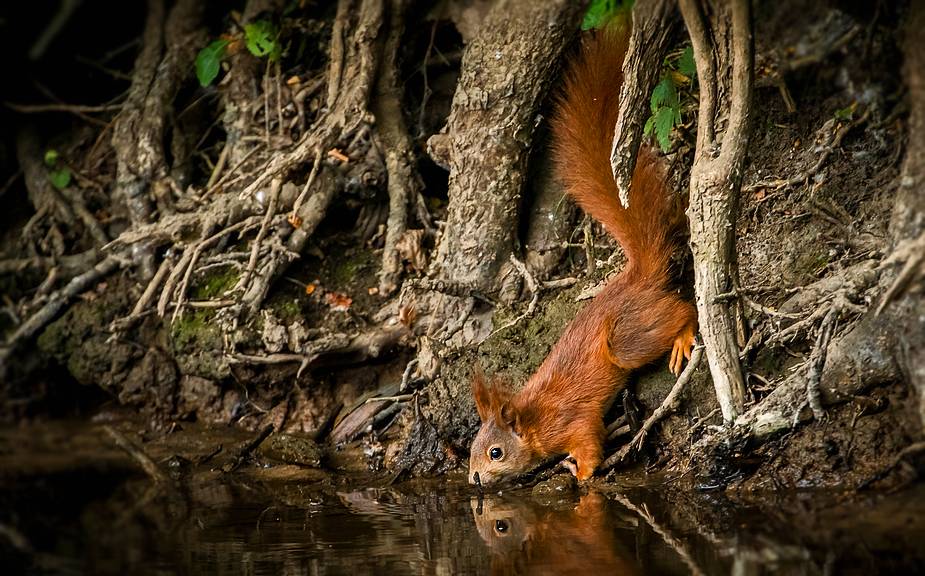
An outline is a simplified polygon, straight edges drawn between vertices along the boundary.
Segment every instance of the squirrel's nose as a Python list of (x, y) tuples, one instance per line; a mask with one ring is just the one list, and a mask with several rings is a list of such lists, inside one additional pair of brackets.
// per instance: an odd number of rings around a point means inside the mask
[(478, 471), (474, 471), (470, 476), (469, 479), (469, 483), (475, 485), (480, 489), (481, 489), (481, 483)]

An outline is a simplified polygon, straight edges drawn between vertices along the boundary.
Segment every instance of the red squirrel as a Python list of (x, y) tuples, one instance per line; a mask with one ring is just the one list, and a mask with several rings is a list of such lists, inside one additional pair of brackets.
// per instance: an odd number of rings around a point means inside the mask
[(480, 374), (473, 377), (472, 388), (482, 425), (471, 448), (469, 482), (475, 484), (491, 484), (528, 472), (550, 456), (569, 455), (563, 462), (580, 481), (590, 477), (602, 459), (602, 445), (605, 434), (603, 415), (625, 384), (630, 371), (656, 360), (671, 350), (670, 369), (678, 374), (685, 358), (689, 359), (697, 326), (696, 309), (668, 287), (671, 254), (679, 245), (684, 211), (669, 190), (658, 163), (646, 146), (640, 149), (626, 209), (621, 205), (611, 168), (610, 153), (618, 113), (622, 76), (621, 66), (628, 47), (629, 25), (617, 22), (590, 34), (566, 73), (563, 91), (551, 122), (556, 170), (567, 191), (585, 211), (597, 218), (622, 246), (628, 261), (625, 267), (572, 321), (535, 375), (516, 393), (494, 381), (490, 386)]

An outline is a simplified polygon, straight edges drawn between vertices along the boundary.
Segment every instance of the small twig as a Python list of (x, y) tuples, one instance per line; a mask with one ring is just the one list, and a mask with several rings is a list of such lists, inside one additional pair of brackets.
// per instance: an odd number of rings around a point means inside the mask
[(110, 331), (114, 332), (123, 331), (127, 329), (138, 319), (142, 317), (145, 310), (149, 305), (155, 294), (157, 289), (171, 270), (171, 259), (165, 258), (161, 263), (155, 275), (149, 283), (130, 314), (127, 317), (113, 321), (110, 326)]
[(227, 163), (227, 160), (230, 154), (231, 147), (226, 143), (222, 148), (205, 188), (209, 190), (213, 188), (221, 175)]
[(880, 265), (881, 268), (896, 263), (906, 257), (906, 263), (882, 298), (876, 310), (875, 315), (880, 315), (887, 305), (901, 297), (908, 291), (916, 277), (921, 277), (925, 271), (923, 264), (925, 260), (925, 232), (922, 232), (916, 239), (904, 240), (894, 250)]
[(0, 198), (2, 198), (5, 194), (16, 181), (24, 174), (24, 170), (20, 167), (7, 181), (0, 190)]
[(169, 483), (169, 479), (167, 475), (157, 467), (155, 463), (143, 450), (138, 447), (120, 432), (108, 425), (104, 425), (103, 430), (114, 440), (116, 444), (132, 457), (147, 474), (159, 484), (165, 484)]
[(239, 353), (229, 354), (229, 361), (233, 363), (238, 362), (254, 364), (281, 364), (298, 362), (302, 362), (307, 356), (312, 357), (317, 357), (317, 354), (310, 354), (276, 353), (263, 356), (244, 354)]
[(269, 123), (269, 98), (270, 76), (270, 71), (271, 63), (270, 59), (267, 59), (266, 70), (264, 77), (263, 88), (264, 86), (264, 105), (265, 127), (265, 139), (268, 150), (272, 150)]
[(226, 180), (229, 178), (243, 166), (256, 152), (262, 148), (262, 143), (258, 143), (257, 145), (245, 154), (243, 158), (231, 169), (224, 174), (219, 180), (212, 185), (206, 187), (206, 191), (200, 196), (200, 200), (215, 191), (218, 187), (226, 184)]
[(534, 314), (536, 306), (538, 302), (541, 285), (539, 285), (524, 263), (511, 254), (509, 259), (525, 280), (526, 283), (532, 294), (531, 300), (526, 311), (513, 320), (493, 331), (489, 337), (501, 331), (516, 325), (522, 320), (530, 317)]
[(9, 338), (4, 346), (0, 348), (0, 372), (4, 366), (7, 358), (21, 342), (34, 336), (36, 332), (53, 320), (61, 311), (70, 299), (87, 290), (97, 281), (117, 269), (123, 262), (122, 258), (115, 255), (111, 255), (88, 271), (72, 279), (63, 289), (52, 294), (45, 306), (21, 325)]
[(782, 313), (771, 308), (769, 308), (743, 296), (740, 296), (742, 301), (744, 302), (746, 306), (756, 311), (772, 317), (780, 318), (795, 319), (801, 318), (799, 315)]
[[(28, 105), (9, 102), (4, 102), (4, 105), (11, 109), (21, 113), (69, 112), (74, 114), (83, 113), (97, 113), (122, 110), (123, 104), (105, 105), (101, 106), (68, 104), (64, 103), (44, 104)], [(92, 119), (96, 122), (100, 122), (98, 119)]]
[(403, 373), (401, 383), (399, 389), (400, 392), (403, 393), (407, 390), (410, 377), (413, 370), (418, 366), (419, 362), (418, 358), (414, 358), (407, 364), (406, 368)]
[(277, 97), (278, 131), (281, 139), (284, 135), (283, 117), (282, 94), (281, 67), (279, 60), (276, 64), (276, 79)]
[[(193, 246), (187, 246), (184, 250), (182, 255), (177, 263), (173, 268), (168, 278), (165, 286), (160, 295), (157, 306), (157, 310), (158, 316), (163, 318), (166, 314), (172, 295), (176, 286), (180, 281), (191, 260), (193, 252)], [(203, 235), (207, 234), (208, 227), (203, 228)]]
[(226, 473), (231, 473), (238, 469), (246, 460), (250, 455), (274, 430), (274, 426), (270, 424), (262, 429), (258, 436), (243, 446), (237, 451), (229, 462), (222, 470)]
[(567, 277), (560, 279), (541, 282), (541, 286), (543, 290), (552, 290), (570, 287), (575, 284), (580, 280), (574, 277)]
[(250, 217), (226, 228), (207, 239), (198, 243), (192, 252), (189, 263), (187, 266), (177, 297), (176, 307), (171, 322), (175, 322), (178, 317), (182, 312), (184, 299), (188, 288), (189, 281), (199, 255), (207, 248), (224, 236), (239, 230), (253, 223), (259, 222), (259, 217)]
[(299, 209), (306, 198), (309, 190), (317, 175), (323, 155), (320, 147), (316, 152), (315, 158), (312, 170), (307, 181), (300, 194), (293, 205), (291, 212), (292, 217), (297, 216)]
[(631, 450), (639, 450), (646, 436), (652, 427), (666, 416), (677, 409), (680, 394), (696, 369), (703, 355), (704, 345), (698, 345), (694, 349), (690, 360), (684, 370), (678, 378), (672, 389), (661, 405), (646, 421), (630, 443), (626, 444), (616, 453), (610, 457), (600, 466), (600, 470), (606, 470), (614, 466), (623, 460)]
[(431, 55), (431, 51), (434, 47), (434, 42), (436, 30), (440, 20), (435, 20), (431, 29), (430, 40), (420, 69), (419, 70), (422, 76), (424, 87), (418, 118), (418, 139), (423, 138), (425, 131), (425, 116), (426, 106), (432, 93), (433, 93), (429, 86), (427, 72), (427, 63)]
[(775, 189), (785, 187), (789, 188), (802, 184), (815, 176), (821, 169), (827, 161), (832, 152), (836, 149), (840, 147), (844, 138), (850, 130), (865, 122), (870, 118), (871, 110), (869, 107), (860, 117), (842, 126), (837, 132), (835, 137), (830, 145), (826, 146), (816, 163), (807, 171), (785, 180), (761, 181), (755, 183), (748, 186), (743, 186), (743, 192), (751, 192), (756, 191), (762, 188), (768, 188)]
[(235, 287), (225, 293), (226, 296), (234, 293), (245, 288), (249, 282), (256, 267), (257, 261), (261, 246), (271, 222), (276, 213), (281, 183), (280, 179), (273, 179), (271, 183), (271, 187), (269, 192), (268, 207), (257, 236), (253, 243), (251, 253), (247, 267)]
[(400, 402), (406, 402), (411, 400), (414, 398), (414, 394), (402, 394), (404, 395), (375, 397), (367, 399), (364, 403), (371, 403), (383, 401)]
[(690, 427), (688, 431), (688, 435), (692, 436), (697, 429), (705, 424), (717, 414), (721, 412), (720, 408), (715, 408), (705, 417), (701, 418)]

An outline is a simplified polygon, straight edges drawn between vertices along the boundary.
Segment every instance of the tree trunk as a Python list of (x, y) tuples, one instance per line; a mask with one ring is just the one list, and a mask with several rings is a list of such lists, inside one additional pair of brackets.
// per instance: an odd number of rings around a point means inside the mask
[[(741, 305), (734, 292), (739, 284), (735, 251), (735, 222), (751, 124), (754, 54), (750, 0), (681, 0), (680, 7), (691, 36), (701, 91), (701, 98), (695, 159), (691, 174), (689, 215), (699, 321), (717, 397), (726, 422), (734, 421), (744, 410), (745, 387), (738, 356), (736, 307)], [(723, 127), (718, 124), (727, 116), (729, 125)]]
[(501, 0), (486, 17), (477, 35), (466, 51), (446, 131), (450, 140), (449, 214), (437, 250), (434, 269), (439, 279), (491, 293), (502, 292), (502, 298), (510, 300), (517, 296), (516, 285), (509, 282), (517, 277), (508, 273), (517, 237), (522, 192), (526, 178), (526, 166), (537, 120), (537, 113), (554, 73), (558, 71), (560, 56), (578, 29), (586, 3), (555, 0)]
[(611, 155), (611, 165), (619, 191), (621, 203), (627, 205), (632, 178), (640, 145), (642, 140), (644, 125), (651, 113), (649, 104), (652, 92), (658, 82), (662, 62), (673, 41), (680, 22), (680, 16), (676, 4), (667, 0), (638, 0), (633, 7), (633, 24), (632, 33), (623, 66), (624, 81), (620, 96), (620, 112), (616, 126)]

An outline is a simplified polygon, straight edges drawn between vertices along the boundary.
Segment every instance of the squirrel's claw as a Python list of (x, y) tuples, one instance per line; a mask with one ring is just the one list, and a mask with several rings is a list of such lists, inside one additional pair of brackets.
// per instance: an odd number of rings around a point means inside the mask
[(572, 474), (573, 476), (578, 477), (578, 470), (577, 465), (574, 461), (573, 463), (571, 455), (569, 455), (559, 463), (564, 467), (568, 469)]
[(694, 332), (691, 330), (683, 333), (676, 338), (672, 349), (670, 362), (669, 366), (671, 371), (676, 375), (679, 375), (682, 369), (684, 359), (691, 360), (691, 351), (694, 344)]

